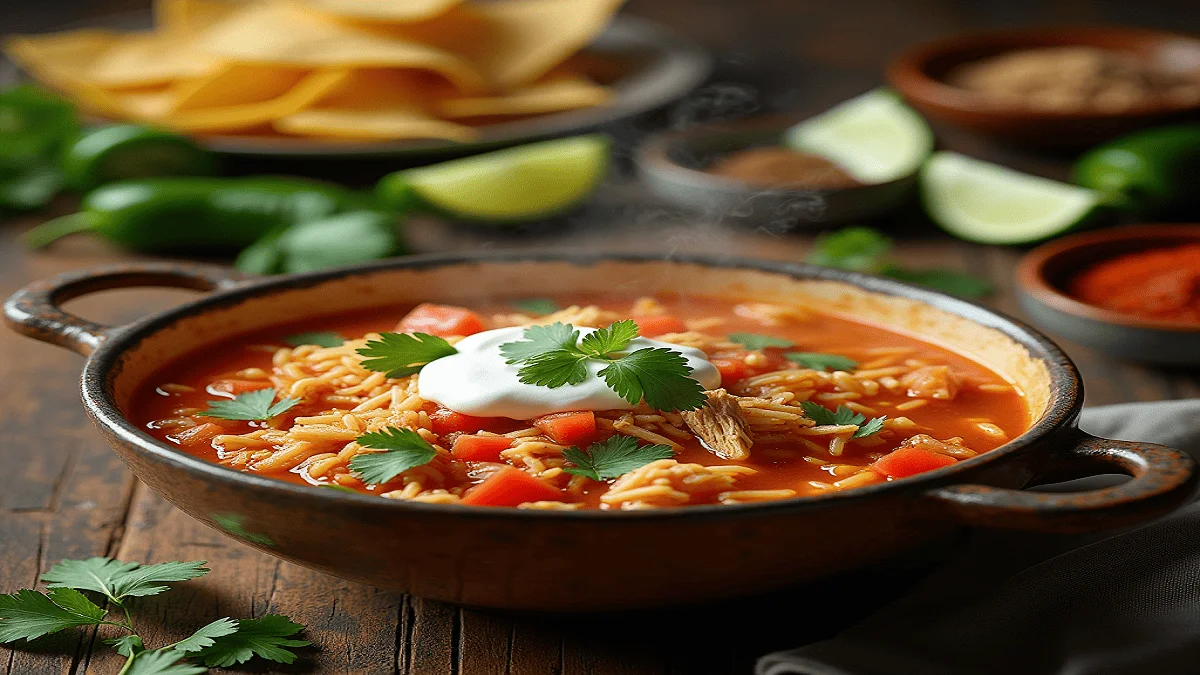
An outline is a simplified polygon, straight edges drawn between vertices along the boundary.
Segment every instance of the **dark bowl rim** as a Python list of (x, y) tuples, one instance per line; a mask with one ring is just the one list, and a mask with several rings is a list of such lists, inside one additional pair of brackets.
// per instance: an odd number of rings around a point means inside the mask
[(890, 61), (885, 70), (889, 84), (909, 98), (924, 104), (972, 114), (1025, 119), (1031, 121), (1069, 120), (1092, 121), (1156, 117), (1200, 110), (1200, 103), (1160, 103), (1139, 105), (1119, 112), (1042, 110), (997, 102), (946, 82), (928, 72), (929, 61), (976, 47), (1013, 48), (1072, 44), (1082, 46), (1094, 45), (1093, 37), (1104, 35), (1121, 35), (1153, 42), (1184, 41), (1200, 46), (1200, 37), (1178, 32), (1148, 28), (1098, 24), (1042, 24), (1015, 28), (965, 32), (924, 42), (907, 49)]
[(868, 183), (846, 188), (831, 188), (770, 187), (714, 174), (684, 165), (671, 158), (671, 151), (680, 144), (691, 143), (703, 138), (721, 137), (755, 133), (770, 134), (781, 134), (797, 123), (810, 117), (792, 113), (783, 113), (749, 117), (737, 120), (699, 124), (686, 129), (657, 132), (644, 139), (635, 149), (635, 160), (641, 172), (654, 172), (659, 178), (696, 189), (710, 189), (729, 195), (769, 195), (782, 197), (816, 195), (844, 194), (867, 190), (874, 190), (915, 180), (918, 171), (892, 180), (878, 183)]
[[(1074, 364), (1061, 349), (1032, 326), (978, 304), (904, 282), (871, 275), (804, 264), (727, 257), (590, 252), (576, 253), (530, 250), (418, 255), (303, 274), (253, 279), (117, 328), (86, 360), (81, 375), (81, 392), (85, 408), (94, 421), (125, 445), (152, 461), (187, 473), (204, 480), (267, 493), (274, 496), (383, 512), (416, 513), (432, 517), (513, 518), (622, 522), (628, 519), (673, 521), (682, 518), (722, 518), (756, 516), (829, 507), (899, 491), (913, 491), (953, 483), (954, 476), (1020, 452), (1075, 423), (1083, 403), (1082, 381)], [(602, 510), (557, 511), (475, 507), (403, 501), (296, 484), (246, 473), (195, 457), (150, 436), (124, 417), (111, 397), (110, 377), (117, 375), (120, 357), (144, 337), (180, 319), (212, 308), (233, 306), (248, 298), (266, 296), (276, 291), (301, 289), (348, 276), (398, 269), (422, 269), (455, 265), (525, 262), (561, 262), (580, 266), (609, 262), (698, 264), (711, 267), (781, 274), (794, 278), (848, 283), (864, 290), (916, 300), (1004, 333), (1046, 364), (1050, 380), (1050, 399), (1046, 411), (1028, 430), (993, 451), (914, 477), (828, 494), (756, 503), (613, 512)]]
[[(1177, 321), (1146, 318), (1125, 314), (1095, 306), (1074, 298), (1052, 283), (1046, 275), (1046, 268), (1056, 260), (1096, 246), (1119, 241), (1135, 241), (1176, 237), (1200, 242), (1200, 224), (1170, 223), (1154, 223), (1129, 225), (1070, 235), (1038, 246), (1024, 255), (1018, 264), (1016, 274), (1017, 286), (1032, 300), (1053, 310), (1079, 318), (1120, 327), (1149, 330), (1165, 333), (1192, 333), (1200, 331), (1200, 321)], [(1121, 256), (1123, 252), (1116, 252), (1110, 259)]]

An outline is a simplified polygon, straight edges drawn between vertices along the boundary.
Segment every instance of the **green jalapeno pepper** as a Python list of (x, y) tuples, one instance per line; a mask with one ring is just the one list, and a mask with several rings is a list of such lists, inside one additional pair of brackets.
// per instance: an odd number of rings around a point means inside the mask
[(31, 210), (46, 205), (62, 188), (62, 177), (55, 160), (63, 144), (78, 131), (79, 126), (74, 109), (67, 101), (53, 94), (29, 85), (19, 85), (0, 92), (0, 208), (19, 210)]
[(146, 253), (214, 253), (242, 249), (274, 230), (366, 207), (369, 203), (367, 198), (332, 184), (299, 179), (275, 178), (242, 178), (238, 179), (173, 177), (117, 182), (100, 187), (84, 197), (80, 212), (49, 221), (25, 233), (22, 242), (31, 247), (43, 247), (63, 236), (79, 232), (91, 232), (125, 248)]
[(1200, 205), (1200, 124), (1186, 124), (1151, 129), (1131, 134), (1094, 148), (1080, 158), (1074, 167), (1075, 180), (1079, 185), (1099, 191), (1108, 203), (1116, 207), (1151, 213), (1166, 213)]

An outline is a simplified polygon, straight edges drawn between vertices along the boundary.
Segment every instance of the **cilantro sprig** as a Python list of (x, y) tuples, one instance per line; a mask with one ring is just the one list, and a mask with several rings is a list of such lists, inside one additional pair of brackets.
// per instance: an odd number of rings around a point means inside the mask
[(760, 350), (769, 347), (776, 347), (787, 348), (795, 346), (794, 342), (790, 340), (767, 335), (752, 333), (733, 333), (728, 336), (730, 341), (741, 344), (748, 350)]
[(417, 433), (409, 429), (394, 427), (388, 427), (379, 431), (367, 433), (359, 436), (356, 442), (362, 447), (387, 451), (380, 453), (364, 453), (354, 456), (350, 461), (349, 466), (365, 483), (378, 485), (388, 482), (405, 471), (430, 462), (437, 454), (436, 449)]
[(862, 414), (858, 413), (843, 405), (832, 411), (817, 403), (810, 401), (805, 401), (800, 404), (806, 416), (820, 426), (833, 425), (841, 426), (848, 425), (855, 425), (859, 427), (850, 438), (864, 438), (875, 434), (882, 430), (886, 416), (875, 417), (869, 420)]
[(378, 340), (369, 340), (364, 347), (355, 350), (365, 358), (361, 365), (368, 370), (383, 372), (390, 378), (404, 377), (420, 371), (427, 364), (439, 358), (456, 354), (457, 350), (443, 338), (423, 333), (382, 333)]
[(285, 412), (301, 402), (300, 398), (285, 398), (275, 403), (276, 389), (268, 388), (243, 393), (230, 400), (214, 400), (208, 402), (209, 407), (198, 415), (229, 420), (252, 421), (260, 421), (267, 420)]
[(992, 292), (993, 286), (988, 281), (949, 268), (911, 268), (897, 264), (890, 257), (892, 246), (892, 240), (874, 229), (865, 227), (850, 227), (821, 235), (817, 238), (814, 249), (806, 259), (808, 263), (824, 266), (883, 275), (900, 280), (922, 285), (959, 296), (972, 298), (985, 296)]
[(314, 345), (326, 348), (329, 348), (341, 346), (345, 341), (344, 337), (338, 333), (330, 331), (318, 331), (314, 332), (304, 332), (288, 336), (284, 338), (284, 342), (290, 346), (297, 347), (303, 345)]
[(638, 334), (637, 324), (630, 320), (622, 320), (589, 333), (580, 340), (580, 331), (568, 324), (558, 323), (527, 328), (521, 340), (500, 345), (500, 351), (510, 365), (520, 365), (518, 376), (522, 383), (553, 388), (581, 383), (589, 377), (588, 363), (597, 361), (607, 365), (597, 373), (614, 392), (633, 405), (644, 400), (653, 409), (668, 411), (697, 409), (707, 403), (703, 388), (691, 375), (692, 369), (683, 355), (673, 349), (648, 347), (628, 352), (627, 348)]
[[(126, 632), (123, 636), (103, 640), (126, 659), (119, 675), (200, 675), (212, 667), (224, 667), (243, 663), (256, 656), (267, 660), (290, 664), (298, 657), (290, 648), (308, 646), (310, 642), (293, 638), (305, 627), (281, 616), (269, 614), (257, 619), (220, 618), (200, 628), (183, 640), (155, 649), (148, 649), (134, 625), (128, 599), (156, 595), (169, 590), (167, 583), (185, 581), (202, 576), (208, 572), (203, 561), (171, 562), (147, 565), (97, 557), (84, 560), (62, 560), (41, 577), (48, 590), (21, 589), (11, 594), (0, 594), (0, 643), (34, 640), (45, 635), (80, 626), (114, 626)], [(97, 593), (110, 606), (106, 609), (84, 594)]]
[(847, 357), (835, 354), (814, 352), (788, 352), (784, 354), (785, 358), (806, 368), (823, 371), (832, 370), (848, 371), (857, 368), (858, 362)]
[(659, 459), (671, 459), (675, 454), (670, 446), (660, 444), (639, 446), (637, 439), (629, 436), (615, 435), (603, 441), (591, 444), (586, 451), (574, 446), (564, 450), (564, 457), (575, 465), (562, 469), (567, 473), (586, 477), (599, 481), (618, 477)]

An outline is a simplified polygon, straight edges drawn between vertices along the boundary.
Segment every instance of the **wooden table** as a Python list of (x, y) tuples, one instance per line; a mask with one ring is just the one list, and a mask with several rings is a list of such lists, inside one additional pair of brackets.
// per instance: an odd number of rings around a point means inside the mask
[[(279, 611), (308, 626), (304, 635), (319, 647), (306, 651), (302, 662), (277, 672), (442, 674), (707, 673), (747, 672), (760, 654), (832, 635), (888, 600), (887, 583), (864, 584), (852, 577), (787, 594), (715, 607), (611, 617), (535, 617), (475, 611), (381, 591), (277, 561), (194, 522), (140, 484), (127, 472), (86, 420), (77, 392), (80, 357), (0, 330), (0, 520), (0, 592), (30, 586), (54, 561), (100, 555), (135, 561), (208, 560), (213, 572), (168, 594), (138, 602), (136, 615), (148, 645), (162, 644), (220, 616), (248, 617)], [(1126, 20), (1176, 27), (1185, 20), (1200, 25), (1189, 0), (1138, 3), (1137, 8), (1088, 1), (947, 3), (936, 0), (902, 3), (874, 0), (827, 8), (816, 3), (634, 0), (629, 11), (675, 24), (722, 55), (717, 80), (739, 84), (709, 89), (667, 118), (679, 122), (753, 107), (814, 111), (878, 83), (880, 64), (903, 45), (952, 31), (1013, 21)], [(650, 200), (633, 180), (617, 177), (587, 211), (545, 227), (505, 235), (429, 222), (412, 223), (410, 239), (418, 251), (536, 246), (713, 253), (800, 261), (812, 242), (808, 235), (731, 227), (683, 216)], [(937, 234), (919, 214), (908, 213), (879, 224), (898, 237), (897, 256), (907, 264), (950, 266), (987, 276), (999, 289), (985, 304), (1017, 316), (1010, 274), (1022, 251), (961, 243)], [(1158, 370), (1112, 361), (1077, 345), (1064, 345), (1085, 374), (1088, 404), (1200, 396), (1200, 375)], [(14, 236), (37, 221), (36, 217), (0, 223), (0, 296), (37, 277), (131, 257), (87, 239), (68, 239), (48, 253), (31, 254), (16, 247)], [(69, 631), (15, 652), (0, 648), (0, 674), (116, 673), (120, 660), (93, 633)], [(72, 301), (70, 308), (94, 319), (119, 323), (188, 298), (183, 291), (121, 291)], [(997, 148), (950, 130), (938, 129), (943, 145), (1054, 175), (1065, 172), (1064, 161)], [(23, 29), (44, 28), (63, 18), (53, 5), (40, 11), (30, 4), (12, 18)], [(897, 593), (919, 575), (920, 565), (897, 564), (889, 574)], [(136, 1), (100, 2), (110, 10), (137, 7)], [(56, 210), (66, 212), (74, 205), (65, 200)], [(637, 124), (622, 135), (637, 136)]]

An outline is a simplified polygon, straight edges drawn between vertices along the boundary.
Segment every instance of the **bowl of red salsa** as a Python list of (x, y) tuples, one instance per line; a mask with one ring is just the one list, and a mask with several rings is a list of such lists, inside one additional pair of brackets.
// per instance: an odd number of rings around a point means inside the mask
[(1163, 365), (1200, 365), (1200, 224), (1169, 224), (1120, 227), (1065, 237), (1032, 250), (1017, 269), (1020, 303), (1035, 321), (1051, 332), (1121, 358)]

